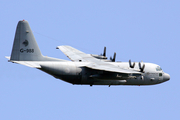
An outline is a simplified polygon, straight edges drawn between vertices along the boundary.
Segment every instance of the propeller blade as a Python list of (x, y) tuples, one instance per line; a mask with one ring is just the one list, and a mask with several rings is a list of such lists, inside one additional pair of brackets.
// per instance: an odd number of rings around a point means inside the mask
[(139, 68), (141, 71), (141, 63), (139, 61)]
[(112, 62), (112, 57), (110, 55), (110, 59)]
[(115, 51), (113, 58), (114, 59), (110, 58), (112, 59), (112, 62), (115, 62), (116, 57), (116, 53)]
[(142, 67), (140, 62), (139, 61), (139, 66), (140, 72), (144, 72), (145, 65), (144, 63)]
[(132, 67), (134, 68), (135, 66), (135, 62), (134, 62)]
[(144, 72), (145, 64), (143, 64), (143, 66), (141, 70), (141, 72)]
[(104, 47), (104, 51), (103, 56), (106, 57), (106, 47)]
[(129, 60), (129, 61), (129, 66), (132, 68), (136, 67), (135, 66), (135, 61), (132, 66), (131, 60)]

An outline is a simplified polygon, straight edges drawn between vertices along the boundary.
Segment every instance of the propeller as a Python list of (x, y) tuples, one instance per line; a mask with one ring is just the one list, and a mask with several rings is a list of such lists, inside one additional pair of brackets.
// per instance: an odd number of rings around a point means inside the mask
[(106, 47), (104, 47), (104, 51), (102, 55), (102, 53), (99, 55), (106, 57)]
[(135, 61), (132, 66), (131, 60), (129, 60), (129, 61), (129, 66), (132, 68), (136, 67), (135, 66)]
[(145, 65), (144, 63), (142, 67), (141, 64), (141, 62), (139, 62), (139, 66), (140, 72), (144, 72)]
[(104, 52), (99, 55), (98, 55), (91, 54), (91, 56), (92, 56), (98, 59), (105, 59), (106, 60), (107, 59), (106, 54), (106, 47), (104, 47)]
[(111, 56), (110, 59), (113, 63), (114, 61), (115, 63), (116, 56), (116, 52), (114, 52), (114, 54), (113, 59)]

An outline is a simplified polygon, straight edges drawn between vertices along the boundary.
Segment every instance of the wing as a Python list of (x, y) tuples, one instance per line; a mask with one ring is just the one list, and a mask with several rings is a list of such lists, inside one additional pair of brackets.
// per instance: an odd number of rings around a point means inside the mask
[(97, 61), (101, 61), (97, 59), (88, 54), (82, 52), (70, 46), (58, 46), (57, 48), (61, 50), (71, 61), (78, 62), (91, 62), (89, 61), (93, 62), (92, 61), (96, 62)]
[(88, 54), (82, 52), (70, 46), (58, 46), (57, 48), (61, 50), (68, 58), (75, 62), (89, 62), (91, 63), (85, 66), (91, 69), (98, 70), (99, 70), (111, 72), (114, 72), (128, 74), (140, 74), (142, 73), (134, 70), (127, 69), (123, 69), (107, 62), (105, 62), (101, 60), (95, 58)]

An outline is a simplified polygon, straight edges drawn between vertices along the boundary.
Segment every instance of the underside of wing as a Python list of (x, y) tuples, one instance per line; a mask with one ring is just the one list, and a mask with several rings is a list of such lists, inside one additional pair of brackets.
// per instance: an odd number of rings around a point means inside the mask
[(100, 70), (105, 71), (118, 73), (127, 74), (139, 74), (139, 75), (143, 73), (140, 72), (135, 70), (129, 69), (123, 69), (119, 67), (115, 66), (111, 64), (100, 64), (90, 63), (92, 64), (87, 64), (89, 65), (85, 66), (91, 69)]

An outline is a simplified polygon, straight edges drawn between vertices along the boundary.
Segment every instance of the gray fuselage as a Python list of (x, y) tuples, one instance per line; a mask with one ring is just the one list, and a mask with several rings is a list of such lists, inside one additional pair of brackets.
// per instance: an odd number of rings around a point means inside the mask
[[(94, 70), (93, 70), (86, 67), (85, 66), (90, 63), (86, 62), (70, 62), (72, 61), (66, 62), (62, 62), (56, 61), (50, 62), (47, 61), (43, 62), (39, 62), (37, 63), (41, 65), (40, 71), (41, 70), (57, 78), (73, 84), (80, 84), (99, 85), (149, 85), (158, 84), (166, 81), (170, 79), (169, 75), (163, 72), (161, 68), (158, 65), (150, 63), (144, 63), (146, 67), (145, 67), (144, 71), (145, 72), (140, 75), (131, 74), (127, 75), (122, 75), (119, 73), (112, 73), (104, 71)], [(128, 62), (110, 62), (110, 64), (112, 64), (121, 68), (126, 69), (133, 69), (139, 71), (138, 64), (139, 63), (136, 63), (134, 68), (130, 68)]]

